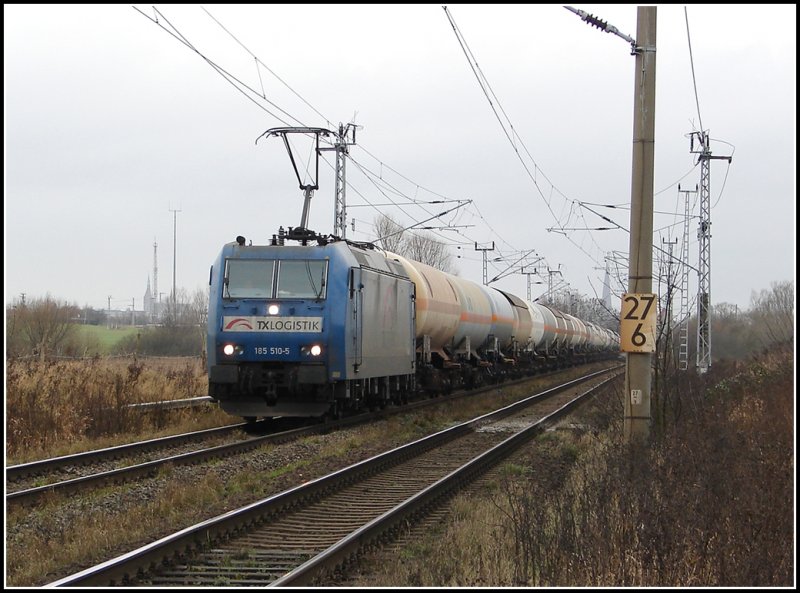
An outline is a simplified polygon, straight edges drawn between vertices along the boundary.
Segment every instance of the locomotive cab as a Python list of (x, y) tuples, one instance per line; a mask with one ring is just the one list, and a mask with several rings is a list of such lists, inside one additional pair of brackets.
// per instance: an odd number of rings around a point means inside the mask
[(278, 416), (321, 416), (341, 408), (358, 408), (365, 400), (387, 398), (397, 391), (401, 377), (404, 390), (413, 384), (413, 284), (404, 276), (388, 268), (383, 257), (341, 241), (311, 245), (288, 245), (246, 246), (238, 242), (225, 245), (211, 270), (208, 327), (208, 353), (209, 393), (226, 412), (245, 417)]

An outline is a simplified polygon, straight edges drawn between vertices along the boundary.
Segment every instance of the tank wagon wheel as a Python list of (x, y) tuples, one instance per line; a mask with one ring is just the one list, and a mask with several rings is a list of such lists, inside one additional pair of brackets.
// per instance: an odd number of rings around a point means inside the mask
[(449, 376), (444, 379), (442, 387), (442, 393), (445, 395), (449, 395), (453, 390), (453, 386), (451, 378)]

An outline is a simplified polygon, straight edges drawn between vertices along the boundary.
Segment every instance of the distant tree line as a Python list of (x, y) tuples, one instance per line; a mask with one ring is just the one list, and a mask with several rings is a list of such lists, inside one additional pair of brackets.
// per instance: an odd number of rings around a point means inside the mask
[[(754, 354), (762, 352), (774, 344), (779, 344), (794, 341), (794, 282), (790, 281), (772, 282), (770, 288), (752, 292), (750, 308), (742, 311), (735, 305), (725, 302), (714, 305), (711, 310), (711, 351), (712, 361), (721, 359), (742, 360)], [(696, 345), (697, 317), (693, 315), (688, 322), (689, 346), (689, 359), (691, 363), (696, 357)], [(670, 341), (671, 348), (667, 348), (662, 342), (658, 349), (662, 352), (668, 351), (677, 357), (677, 338), (673, 331)]]
[[(712, 359), (743, 359), (776, 343), (792, 341), (794, 337), (794, 281), (773, 282), (770, 288), (752, 293), (750, 310), (742, 311), (727, 302), (715, 305), (711, 311)], [(78, 330), (80, 324), (102, 325), (106, 320), (104, 311), (70, 304), (49, 296), (6, 306), (6, 358), (37, 357), (42, 360), (55, 356), (85, 356), (89, 349), (85, 340), (80, 337)], [(204, 356), (206, 351), (208, 291), (200, 288), (192, 294), (181, 288), (174, 303), (168, 303), (156, 325), (141, 327), (137, 333), (126, 337), (116, 344), (113, 353), (122, 354)], [(618, 319), (596, 299), (586, 299), (572, 294), (566, 301), (556, 296), (547, 303), (564, 311), (614, 330), (618, 330)], [(689, 320), (689, 359), (695, 356), (696, 318)], [(659, 352), (669, 352), (673, 359), (677, 357), (675, 335), (670, 341), (659, 344)]]
[[(710, 327), (712, 372), (722, 361), (745, 361), (763, 353), (774, 347), (793, 347), (794, 333), (794, 283), (790, 281), (772, 283), (771, 288), (751, 293), (751, 307), (745, 311), (740, 311), (737, 306), (725, 302), (711, 307)], [(672, 423), (678, 423), (684, 412), (683, 407), (692, 377), (696, 377), (697, 339), (697, 316), (691, 316), (686, 327), (688, 338), (685, 366), (681, 364), (680, 327), (667, 322), (667, 315), (659, 318), (657, 333), (657, 349), (653, 361), (654, 370), (651, 409), (654, 432), (663, 434)]]
[[(36, 298), (6, 306), (6, 358), (37, 358), (42, 361), (54, 357), (78, 357), (96, 354), (99, 348), (95, 338), (87, 336), (78, 330), (80, 325), (104, 326), (112, 322), (106, 311), (75, 305), (48, 295), (42, 298)], [(205, 356), (208, 290), (198, 289), (192, 294), (180, 288), (174, 303), (170, 301), (154, 324), (147, 325), (147, 316), (140, 312), (134, 314), (132, 320), (137, 323), (138, 331), (120, 340), (112, 349), (111, 354), (136, 354), (159, 356)]]

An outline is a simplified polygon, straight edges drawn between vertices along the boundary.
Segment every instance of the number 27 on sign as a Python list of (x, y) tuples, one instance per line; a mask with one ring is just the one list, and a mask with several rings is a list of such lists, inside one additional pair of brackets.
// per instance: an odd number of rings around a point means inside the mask
[(657, 295), (652, 293), (627, 293), (622, 296), (620, 332), (621, 351), (626, 352), (655, 352), (656, 346), (655, 331), (656, 327), (657, 309), (656, 301)]

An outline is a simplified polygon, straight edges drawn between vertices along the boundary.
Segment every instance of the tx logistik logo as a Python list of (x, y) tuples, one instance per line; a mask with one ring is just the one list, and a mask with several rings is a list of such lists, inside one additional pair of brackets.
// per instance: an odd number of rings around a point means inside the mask
[(249, 321), (244, 318), (235, 318), (225, 326), (225, 329), (228, 330), (235, 328), (247, 329), (252, 330), (253, 328)]

